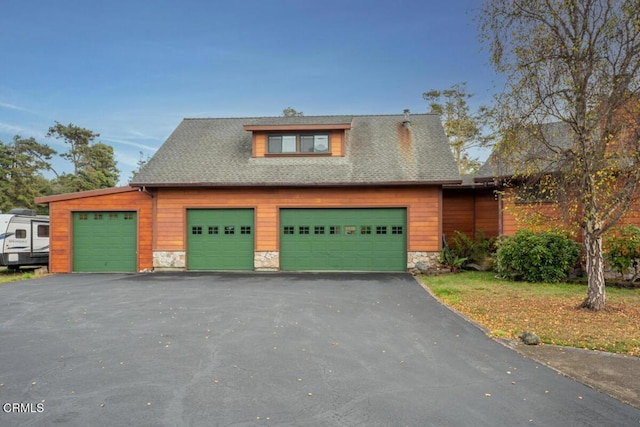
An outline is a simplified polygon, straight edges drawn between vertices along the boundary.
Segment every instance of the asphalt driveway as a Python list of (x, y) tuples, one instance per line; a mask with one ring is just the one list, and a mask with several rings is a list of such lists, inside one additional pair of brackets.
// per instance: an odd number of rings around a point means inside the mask
[(188, 425), (385, 426), (583, 426), (640, 425), (640, 411), (565, 377), (490, 340), (482, 332), (435, 301), (410, 275), (398, 274), (179, 274), (91, 275), (58, 275), (0, 286), (0, 425), (139, 425), (172, 426)]

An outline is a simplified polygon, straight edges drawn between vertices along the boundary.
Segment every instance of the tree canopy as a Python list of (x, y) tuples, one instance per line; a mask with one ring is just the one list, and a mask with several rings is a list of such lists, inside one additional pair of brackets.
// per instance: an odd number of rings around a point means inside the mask
[(46, 144), (38, 143), (34, 137), (26, 138), (16, 135), (11, 143), (0, 142), (0, 211), (6, 212), (13, 208), (20, 207), (38, 209), (34, 202), (34, 198), (47, 195), (113, 187), (119, 179), (119, 175), (112, 147), (103, 143), (94, 141), (99, 135), (89, 130), (70, 124), (65, 126), (57, 122), (48, 131), (47, 136), (63, 140), (69, 147), (68, 151), (60, 154), (60, 157), (71, 162), (73, 173), (59, 173), (52, 165), (52, 161), (57, 152)]
[[(637, 194), (640, 177), (640, 75), (640, 2), (634, 0), (489, 0), (483, 4), (480, 15), (481, 37), (489, 48), (493, 65), (506, 79), (506, 91), (497, 97), (498, 122), (502, 131), (502, 151), (522, 154), (511, 158), (521, 159), (512, 165), (518, 177), (534, 177), (546, 174), (554, 177), (543, 181), (557, 196), (582, 231), (588, 278), (588, 294), (582, 306), (596, 311), (605, 307), (604, 262), (602, 248), (602, 235), (626, 213)], [(570, 131), (564, 142), (542, 129), (554, 122), (560, 122)], [(522, 162), (524, 153), (535, 153)]]
[(430, 112), (440, 116), (460, 173), (465, 174), (472, 173), (478, 170), (481, 164), (477, 157), (473, 156), (470, 150), (485, 146), (492, 140), (492, 136), (484, 134), (483, 129), (488, 123), (491, 113), (490, 109), (484, 106), (480, 106), (473, 112), (467, 101), (474, 96), (467, 92), (466, 83), (456, 83), (448, 89), (442, 90), (433, 90), (423, 93), (423, 97), (429, 104)]

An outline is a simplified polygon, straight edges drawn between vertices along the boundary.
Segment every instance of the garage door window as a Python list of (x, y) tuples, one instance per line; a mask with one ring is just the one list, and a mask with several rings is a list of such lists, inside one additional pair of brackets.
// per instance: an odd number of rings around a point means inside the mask
[(208, 234), (211, 235), (215, 235), (219, 234), (219, 227), (217, 226), (209, 226), (208, 229)]
[(284, 226), (283, 231), (284, 234), (294, 234), (294, 227), (292, 226)]
[(251, 233), (251, 227), (249, 226), (241, 226), (240, 233), (246, 235), (252, 234)]
[(193, 226), (192, 229), (192, 234), (195, 235), (201, 235), (202, 233), (202, 227), (200, 226)]
[(401, 226), (393, 226), (392, 229), (392, 234), (399, 235), (403, 234), (403, 227)]
[(385, 226), (377, 226), (376, 229), (376, 234), (381, 235), (386, 235), (387, 233), (387, 227)]
[(361, 226), (360, 233), (360, 234), (365, 235), (370, 235), (371, 233), (371, 226)]
[(329, 234), (334, 235), (339, 235), (341, 231), (340, 230), (340, 226), (330, 226), (330, 229)]

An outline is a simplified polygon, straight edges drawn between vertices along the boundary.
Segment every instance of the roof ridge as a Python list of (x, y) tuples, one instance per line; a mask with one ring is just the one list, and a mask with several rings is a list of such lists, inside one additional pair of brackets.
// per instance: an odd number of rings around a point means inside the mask
[[(294, 116), (294, 117), (303, 119), (307, 118), (330, 117), (350, 117), (354, 118), (359, 117), (386, 117), (403, 116), (403, 113), (397, 113), (395, 114), (337, 114)], [(184, 117), (183, 120), (220, 120), (224, 119), (235, 120), (244, 119), (242, 120), (255, 119), (282, 119), (291, 118), (293, 117), (282, 116), (248, 116), (244, 117), (236, 116), (234, 117)], [(413, 116), (437, 116), (437, 113), (430, 113), (409, 113)]]

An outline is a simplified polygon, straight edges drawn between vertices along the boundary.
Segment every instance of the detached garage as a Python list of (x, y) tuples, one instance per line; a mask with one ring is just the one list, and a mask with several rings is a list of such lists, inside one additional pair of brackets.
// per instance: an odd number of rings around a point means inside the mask
[(129, 187), (121, 187), (44, 197), (35, 200), (39, 203), (49, 203), (50, 223), (50, 271), (56, 273), (81, 272), (134, 272), (152, 269), (152, 198), (148, 193)]
[(128, 187), (38, 198), (36, 202), (50, 204), (51, 234), (50, 270), (54, 272), (116, 272), (176, 270), (183, 271), (405, 271), (417, 265), (435, 265), (441, 248), (444, 186), (462, 183), (438, 115), (411, 114), (378, 115), (185, 119), (135, 177)]

